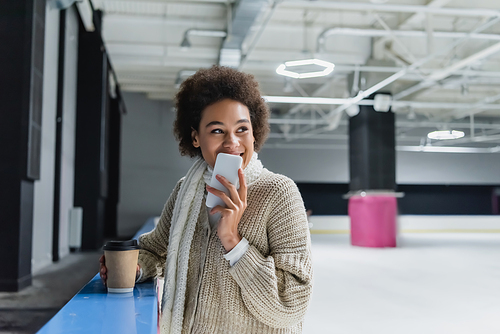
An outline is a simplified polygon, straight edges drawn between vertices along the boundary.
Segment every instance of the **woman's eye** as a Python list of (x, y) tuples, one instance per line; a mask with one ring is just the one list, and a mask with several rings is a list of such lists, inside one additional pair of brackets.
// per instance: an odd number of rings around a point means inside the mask
[(215, 129), (211, 131), (212, 133), (219, 134), (223, 133), (221, 129)]
[(242, 127), (238, 129), (238, 132), (244, 132), (248, 130), (248, 128), (246, 127)]

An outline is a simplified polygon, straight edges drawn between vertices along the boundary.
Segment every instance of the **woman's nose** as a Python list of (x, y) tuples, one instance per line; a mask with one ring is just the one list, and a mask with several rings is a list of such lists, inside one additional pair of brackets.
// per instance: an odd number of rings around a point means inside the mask
[(224, 142), (224, 146), (229, 147), (233, 147), (238, 146), (238, 139), (236, 135), (229, 133), (225, 138)]

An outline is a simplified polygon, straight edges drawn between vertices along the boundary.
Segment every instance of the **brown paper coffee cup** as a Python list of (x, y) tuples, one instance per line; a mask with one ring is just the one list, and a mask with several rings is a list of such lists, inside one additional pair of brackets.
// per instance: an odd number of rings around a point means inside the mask
[(128, 242), (108, 242), (104, 247), (105, 263), (107, 270), (107, 282), (108, 292), (113, 293), (124, 293), (133, 291), (135, 284), (139, 248), (136, 241), (134, 239), (135, 245), (128, 241), (129, 244), (121, 244)]

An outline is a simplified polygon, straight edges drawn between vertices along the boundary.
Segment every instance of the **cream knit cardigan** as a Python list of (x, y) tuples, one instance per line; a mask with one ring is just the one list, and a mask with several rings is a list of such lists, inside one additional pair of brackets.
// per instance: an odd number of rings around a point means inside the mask
[[(259, 178), (248, 186), (247, 199), (247, 207), (238, 226), (239, 233), (249, 241), (250, 247), (238, 262), (232, 268), (223, 256), (226, 252), (217, 235), (216, 229), (211, 230), (204, 201), (203, 200), (190, 251), (182, 333), (204, 333), (208, 334), (223, 333), (301, 333), (303, 319), (312, 293), (312, 269), (310, 249), (310, 236), (303, 202), (295, 183), (287, 177), (263, 169)], [(174, 206), (183, 179), (180, 179), (166, 203), (159, 222), (155, 229), (139, 238), (140, 246), (139, 263), (143, 271), (142, 280), (159, 275), (163, 277), (167, 252), (171, 220)]]

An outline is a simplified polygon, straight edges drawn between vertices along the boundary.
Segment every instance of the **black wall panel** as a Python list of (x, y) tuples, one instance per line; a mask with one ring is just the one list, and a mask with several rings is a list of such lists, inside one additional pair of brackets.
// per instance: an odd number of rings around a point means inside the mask
[(312, 215), (347, 215), (347, 200), (343, 199), (342, 196), (349, 192), (349, 184), (317, 183), (296, 183), (299, 189), (303, 198), (306, 210), (312, 210)]
[(107, 57), (99, 30), (87, 32), (80, 21), (79, 32), (77, 95), (76, 134), (75, 147), (75, 182), (74, 205), (83, 208), (82, 250), (98, 249), (102, 246), (104, 233), (104, 206), (106, 185), (102, 184), (106, 174), (106, 136), (108, 135), (106, 126), (108, 122), (106, 97), (107, 89)]
[(75, 206), (83, 207), (82, 249), (89, 250), (101, 248), (105, 238), (115, 237), (117, 232), (117, 212), (119, 181), (119, 164), (121, 113), (125, 110), (118, 86), (115, 93), (111, 94), (109, 77), (113, 72), (100, 32), (102, 12), (96, 11), (94, 17), (96, 29), (94, 32), (87, 32), (81, 23), (79, 32), (77, 105), (75, 175)]
[(493, 214), (492, 199), (494, 186), (454, 185), (398, 185), (398, 191), (406, 193), (403, 198), (398, 199), (398, 208), (400, 214), (458, 215), (486, 215)]
[[(405, 194), (404, 198), (398, 198), (398, 208), (400, 214), (411, 215), (487, 215), (498, 214), (498, 197), (495, 192), (499, 185), (398, 185), (397, 191)], [(330, 183), (297, 183), (307, 209), (311, 209), (314, 215), (347, 215), (347, 208), (348, 200), (341, 197), (347, 193), (349, 188), (348, 184)]]
[(45, 23), (45, 0), (1, 0), (0, 5), (0, 94), (2, 103), (0, 109), (0, 221), (1, 230), (0, 237), (0, 252), (2, 256), (2, 268), (0, 272), (0, 291), (17, 291), (31, 284), (32, 231), (33, 219), (33, 181), (40, 177), (40, 154), (43, 84), (44, 31)]

